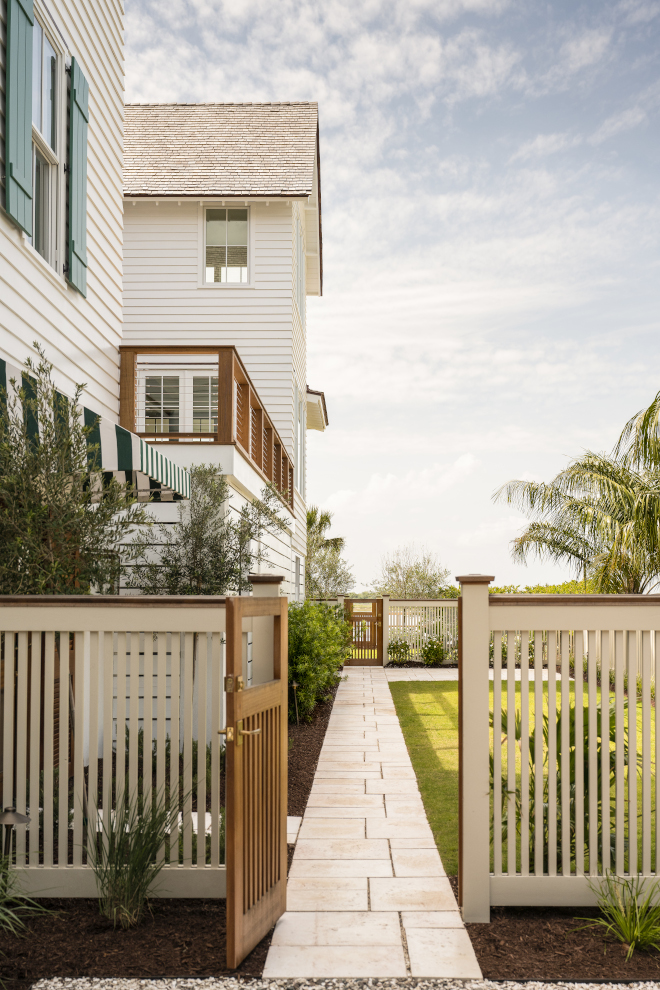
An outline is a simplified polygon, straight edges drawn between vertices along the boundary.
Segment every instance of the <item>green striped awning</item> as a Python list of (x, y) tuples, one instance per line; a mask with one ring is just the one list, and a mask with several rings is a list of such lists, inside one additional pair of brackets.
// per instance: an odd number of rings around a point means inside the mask
[[(84, 425), (91, 428), (88, 438), (88, 445), (91, 449), (88, 458), (90, 469), (106, 473), (132, 475), (119, 480), (130, 481), (136, 489), (140, 500), (152, 499), (162, 501), (186, 499), (190, 498), (190, 475), (188, 471), (178, 466), (141, 438), (86, 407), (82, 407)], [(0, 387), (7, 388), (12, 378), (21, 381), (28, 394), (34, 386), (25, 372), (0, 359)], [(38, 433), (38, 423), (32, 424), (33, 432)]]

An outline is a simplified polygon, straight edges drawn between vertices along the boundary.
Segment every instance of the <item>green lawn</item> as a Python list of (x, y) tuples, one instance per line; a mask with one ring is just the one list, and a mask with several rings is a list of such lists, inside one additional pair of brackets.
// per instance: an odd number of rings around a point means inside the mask
[[(390, 682), (391, 692), (413, 765), (428, 818), (444, 865), (449, 875), (457, 874), (458, 866), (458, 683), (408, 682)], [(642, 720), (641, 703), (637, 704), (637, 752), (641, 753), (642, 741), (641, 728)], [(651, 841), (652, 859), (655, 860), (655, 814), (651, 815)], [(530, 682), (530, 724), (534, 726), (534, 685)], [(641, 868), (642, 827), (641, 816), (638, 820), (638, 855)], [(655, 805), (655, 768), (653, 760), (651, 782), (651, 803)], [(642, 806), (642, 781), (638, 775), (638, 814)], [(654, 717), (651, 721), (651, 753), (655, 748)], [(520, 781), (520, 750), (516, 754), (516, 779)], [(520, 682), (516, 687), (515, 706), (520, 709)], [(547, 681), (544, 687), (544, 708), (547, 712)], [(503, 704), (506, 709), (506, 684), (503, 683)], [(503, 749), (503, 769), (506, 770), (506, 745)], [(573, 684), (571, 684), (571, 702), (573, 702)]]
[(458, 874), (458, 682), (412, 682), (398, 681), (389, 684), (401, 726), (411, 758), (426, 811), (443, 864), (449, 876)]

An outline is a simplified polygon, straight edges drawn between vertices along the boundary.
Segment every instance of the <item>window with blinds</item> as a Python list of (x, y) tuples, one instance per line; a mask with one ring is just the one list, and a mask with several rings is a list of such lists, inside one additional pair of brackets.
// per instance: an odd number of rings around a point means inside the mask
[(179, 380), (178, 376), (150, 376), (145, 379), (145, 404), (144, 408), (145, 430), (149, 432), (166, 433), (179, 432), (180, 394)]
[(202, 433), (217, 432), (218, 426), (218, 376), (195, 376), (192, 380), (192, 431)]

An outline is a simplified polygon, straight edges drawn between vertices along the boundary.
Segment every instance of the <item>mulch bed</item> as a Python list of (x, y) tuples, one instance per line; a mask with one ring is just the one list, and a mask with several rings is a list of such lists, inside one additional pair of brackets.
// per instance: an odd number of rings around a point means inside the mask
[[(616, 942), (604, 939), (596, 930), (576, 930), (588, 922), (577, 919), (597, 916), (597, 910), (582, 908), (492, 908), (490, 924), (466, 924), (484, 978), (493, 980), (576, 981), (602, 980), (641, 981), (660, 980), (660, 953), (636, 951), (628, 963), (625, 959), (627, 948)], [(457, 895), (457, 878), (451, 877), (452, 888)]]
[[(3, 934), (0, 949), (0, 985), (9, 990), (25, 990), (38, 979), (57, 977), (98, 977), (139, 978), (216, 976), (226, 973), (226, 904), (224, 900), (154, 898), (150, 903), (151, 911), (137, 928), (127, 931), (116, 930), (100, 916), (96, 899), (72, 899), (42, 900), (42, 905), (58, 913), (34, 918), (28, 922), (28, 930), (21, 938)], [(332, 707), (332, 701), (317, 706), (312, 723), (290, 726), (288, 815), (302, 815), (305, 810)], [(233, 973), (244, 977), (261, 977), (272, 935), (272, 930)], [(289, 866), (293, 851), (292, 845), (289, 849)]]

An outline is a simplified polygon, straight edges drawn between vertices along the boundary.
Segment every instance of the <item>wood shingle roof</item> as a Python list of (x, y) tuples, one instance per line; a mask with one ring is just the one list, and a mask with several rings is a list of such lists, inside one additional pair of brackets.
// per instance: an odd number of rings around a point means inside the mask
[(313, 193), (318, 127), (318, 104), (314, 102), (291, 103), (191, 104), (130, 104), (125, 107), (124, 193), (126, 197), (159, 196), (261, 196), (281, 197), (307, 196)]

